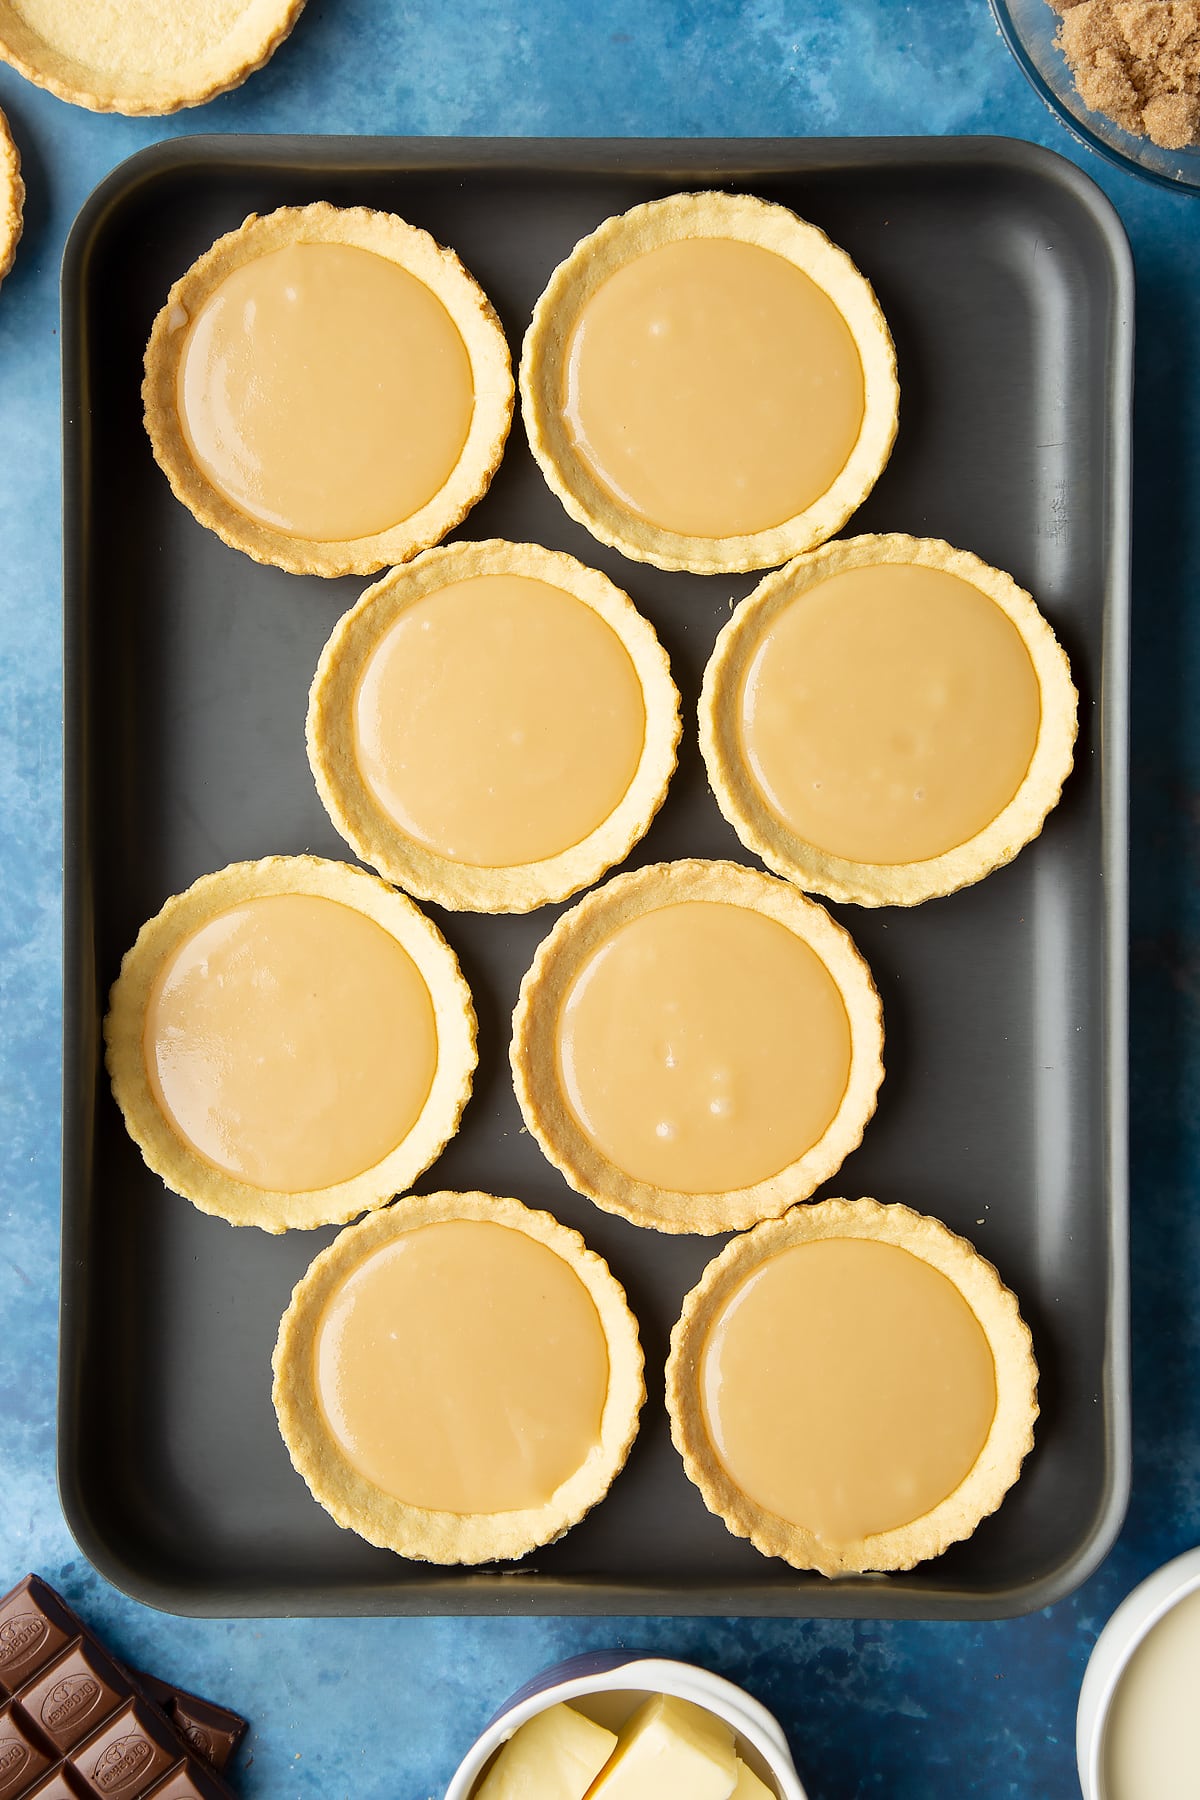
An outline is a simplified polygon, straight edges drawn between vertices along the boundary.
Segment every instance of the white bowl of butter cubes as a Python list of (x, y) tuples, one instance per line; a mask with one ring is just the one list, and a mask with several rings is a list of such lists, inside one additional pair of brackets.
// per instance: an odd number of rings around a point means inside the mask
[(471, 1748), (449, 1783), (444, 1800), (807, 1800), (782, 1730), (774, 1715), (736, 1685), (692, 1664), (613, 1652), (583, 1655), (543, 1672), (512, 1698)]

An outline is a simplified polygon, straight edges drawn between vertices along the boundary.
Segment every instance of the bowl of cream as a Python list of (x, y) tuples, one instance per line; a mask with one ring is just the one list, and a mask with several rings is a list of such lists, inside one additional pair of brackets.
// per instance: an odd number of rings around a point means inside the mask
[(1076, 1741), (1079, 1777), (1084, 1800), (1194, 1800), (1200, 1792), (1200, 1546), (1172, 1560), (1143, 1581), (1120, 1605), (1100, 1634), (1086, 1670), (1078, 1705)]

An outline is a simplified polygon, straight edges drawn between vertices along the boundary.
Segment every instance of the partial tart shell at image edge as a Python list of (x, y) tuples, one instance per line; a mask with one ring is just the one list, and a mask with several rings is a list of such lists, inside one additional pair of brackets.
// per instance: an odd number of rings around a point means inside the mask
[[(554, 272), (535, 307), (522, 349), (519, 376), (523, 417), (531, 449), (547, 482), (569, 515), (600, 540), (633, 560), (705, 574), (771, 568), (833, 535), (863, 502), (887, 463), (896, 436), (899, 398), (894, 343), (871, 286), (847, 255), (818, 228), (781, 205), (744, 194), (704, 192), (670, 195), (608, 219), (580, 242)], [(654, 524), (624, 506), (593, 476), (573, 448), (562, 405), (566, 364), (574, 328), (585, 307), (609, 277), (644, 254), (676, 241), (707, 238), (730, 239), (759, 247), (792, 264), (833, 302), (855, 341), (863, 374), (863, 416), (855, 443), (837, 477), (803, 511), (766, 529), (720, 538), (685, 534)]]
[[(714, 797), (744, 846), (777, 873), (805, 890), (832, 900), (870, 906), (910, 906), (969, 886), (1010, 861), (1040, 833), (1071, 771), (1078, 723), (1078, 699), (1065, 653), (1030, 595), (1008, 574), (940, 540), (887, 533), (831, 542), (770, 574), (738, 606), (720, 633), (704, 675), (699, 711), (700, 744)], [(798, 596), (845, 571), (888, 565), (929, 567), (955, 577), (981, 591), (1014, 626), (1029, 657), (1040, 692), (1040, 720), (1031, 761), (1013, 796), (994, 819), (965, 841), (928, 860), (890, 864), (850, 861), (803, 839), (768, 806), (749, 769), (738, 731), (742, 692), (748, 670), (766, 629)]]
[[(940, 1222), (903, 1206), (867, 1199), (831, 1199), (799, 1207), (732, 1240), (710, 1264), (687, 1297), (672, 1333), (665, 1386), (672, 1438), (705, 1504), (736, 1537), (747, 1538), (761, 1553), (825, 1575), (909, 1569), (971, 1535), (983, 1518), (994, 1512), (1017, 1479), (1033, 1444), (1038, 1376), (1030, 1334), (1013, 1295), (990, 1262)], [(934, 1509), (903, 1525), (858, 1540), (832, 1544), (761, 1506), (737, 1486), (717, 1455), (705, 1427), (699, 1393), (700, 1362), (709, 1329), (741, 1284), (775, 1255), (801, 1244), (849, 1237), (894, 1245), (928, 1264), (951, 1281), (984, 1333), (994, 1360), (996, 1405), (987, 1439), (966, 1476)]]
[(5, 114), (0, 110), (0, 282), (10, 272), (23, 228), (25, 189), (20, 170), (20, 157)]
[[(624, 859), (647, 829), (662, 803), (675, 766), (680, 730), (679, 701), (667, 658), (651, 625), (607, 577), (566, 555), (534, 545), (491, 541), (454, 543), (430, 551), (377, 582), (339, 622), (323, 650), (310, 692), (307, 726), (308, 756), (321, 801), (337, 829), (358, 856), (414, 895), (452, 910), (523, 912), (569, 896)], [(450, 584), (492, 575), (516, 575), (553, 586), (597, 614), (623, 646), (641, 689), (645, 718), (642, 749), (632, 780), (617, 805), (588, 835), (545, 860), (499, 867), (452, 860), (414, 838), (386, 813), (365, 782), (354, 750), (353, 719), (357, 689), (368, 657), (406, 608)]]
[[(282, 208), (265, 216), (250, 215), (239, 228), (218, 239), (173, 285), (155, 319), (146, 351), (142, 393), (145, 423), (155, 457), (177, 497), (203, 525), (254, 560), (296, 573), (327, 577), (369, 573), (407, 561), (445, 536), (485, 493), (502, 458), (511, 420), (514, 392), (508, 344), (493, 306), (454, 252), (438, 244), (427, 232), (392, 214), (361, 208), (342, 209), (321, 201), (302, 208)], [(303, 538), (250, 517), (210, 483), (191, 454), (179, 416), (177, 381), (188, 326), (232, 272), (276, 250), (305, 243), (340, 244), (365, 251), (393, 263), (423, 284), (437, 298), (461, 338), (471, 369), (474, 399), (467, 437), (456, 462), (440, 489), (412, 515), (366, 536), (336, 541)]]
[[(576, 1191), (631, 1222), (663, 1232), (710, 1234), (740, 1229), (781, 1214), (830, 1178), (859, 1143), (874, 1111), (883, 1074), (883, 1019), (879, 995), (869, 968), (847, 932), (821, 907), (787, 884), (739, 864), (691, 859), (651, 865), (610, 879), (563, 914), (539, 947), (522, 984), (514, 1016), (510, 1055), (515, 1091), (526, 1125), (549, 1160)], [(768, 1177), (737, 1189), (707, 1193), (668, 1190), (619, 1169), (588, 1139), (570, 1110), (557, 1071), (557, 1032), (562, 1005), (580, 968), (619, 927), (648, 913), (693, 900), (741, 907), (781, 924), (814, 952), (839, 990), (849, 1026), (851, 1065), (842, 1099), (824, 1134), (803, 1155)]]
[(165, 0), (164, 4), (123, 3), (99, 8), (94, 0), (35, 0), (35, 4), (0, 0), (0, 55), (24, 77), (70, 103), (94, 111), (141, 115), (163, 115), (201, 104), (239, 85), (265, 64), (290, 33), (304, 7), (305, 0), (247, 0), (218, 9), (187, 4), (185, 0)]
[[(424, 1196), (404, 1196), (396, 1205), (345, 1230), (313, 1262), (297, 1284), (281, 1322), (273, 1357), (273, 1397), (280, 1429), (291, 1460), (319, 1504), (344, 1528), (410, 1559), (447, 1564), (516, 1559), (561, 1537), (601, 1500), (624, 1465), (636, 1435), (645, 1391), (638, 1327), (623, 1290), (602, 1258), (588, 1248), (580, 1234), (514, 1199), (473, 1192), (440, 1192)], [(315, 1344), (324, 1307), (339, 1285), (374, 1252), (415, 1229), (448, 1220), (477, 1220), (520, 1232), (554, 1252), (576, 1275), (595, 1307), (608, 1350), (608, 1383), (597, 1442), (585, 1462), (541, 1505), (517, 1511), (463, 1514), (416, 1507), (386, 1492), (354, 1469), (329, 1433), (315, 1385)]]
[[(142, 929), (123, 959), (104, 1022), (106, 1061), (117, 1105), (148, 1167), (199, 1209), (238, 1225), (253, 1225), (271, 1233), (344, 1222), (390, 1201), (434, 1161), (455, 1132), (470, 1093), (476, 1061), (476, 1019), (472, 998), (453, 951), (431, 921), (408, 899), (368, 872), (350, 865), (309, 856), (284, 856), (232, 865), (199, 879), (183, 893), (172, 897)], [(432, 1005), (437, 1052), (432, 1085), (414, 1124), (390, 1152), (372, 1166), (333, 1185), (296, 1192), (260, 1188), (219, 1169), (181, 1137), (162, 1112), (149, 1083), (144, 1048), (145, 1017), (160, 967), (176, 948), (216, 916), (256, 898), (295, 894), (334, 901), (374, 922), (406, 953), (424, 982)]]

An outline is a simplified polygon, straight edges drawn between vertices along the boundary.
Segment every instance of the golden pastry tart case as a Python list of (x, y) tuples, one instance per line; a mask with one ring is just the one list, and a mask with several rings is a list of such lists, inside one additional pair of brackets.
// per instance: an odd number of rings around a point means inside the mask
[[(1004, 140), (520, 142), (189, 137), (146, 150), (114, 172), (82, 209), (64, 260), (66, 863), (64, 1234), (59, 1442), (62, 1501), (79, 1542), (105, 1575), (149, 1604), (192, 1613), (684, 1613), (987, 1618), (1044, 1607), (1080, 1582), (1109, 1548), (1126, 1504), (1129, 1472), (1125, 1120), (1126, 766), (1131, 265), (1115, 213), (1085, 175), (1044, 150)], [(1038, 1441), (1017, 1486), (969, 1540), (909, 1573), (828, 1581), (764, 1558), (705, 1511), (670, 1443), (660, 1375), (679, 1305), (722, 1240), (644, 1231), (573, 1194), (523, 1131), (507, 1068), (509, 1020), (521, 979), (558, 908), (518, 917), (433, 914), (458, 953), (479, 1009), (480, 1066), (462, 1130), (419, 1186), (508, 1192), (580, 1229), (622, 1282), (643, 1329), (650, 1397), (630, 1463), (600, 1507), (561, 1541), (510, 1567), (465, 1571), (408, 1563), (337, 1528), (293, 1473), (271, 1413), (270, 1348), (293, 1285), (332, 1230), (269, 1236), (203, 1216), (149, 1174), (124, 1131), (104, 1074), (99, 1023), (122, 952), (165, 897), (227, 862), (278, 853), (346, 854), (319, 803), (304, 756), (305, 698), (324, 640), (364, 583), (291, 576), (230, 551), (174, 501), (141, 428), (141, 356), (152, 319), (175, 275), (248, 213), (320, 199), (394, 210), (454, 248), (497, 306), (514, 350), (552, 268), (606, 216), (683, 187), (730, 186), (784, 202), (844, 246), (874, 286), (897, 343), (900, 431), (890, 465), (847, 529), (941, 536), (1012, 572), (1034, 595), (1069, 653), (1082, 698), (1078, 765), (1041, 838), (981, 885), (909, 910), (833, 908), (863, 950), (883, 995), (887, 1071), (876, 1119), (827, 1192), (869, 1194), (934, 1214), (973, 1242), (1019, 1296), (1041, 1369)], [(717, 631), (756, 576), (700, 577), (628, 563), (566, 517), (516, 430), (494, 484), (459, 534), (540, 542), (604, 569), (651, 619), (669, 654), (686, 710), (680, 768), (664, 807), (630, 864), (699, 856), (748, 860), (709, 793), (694, 733), (695, 701)]]

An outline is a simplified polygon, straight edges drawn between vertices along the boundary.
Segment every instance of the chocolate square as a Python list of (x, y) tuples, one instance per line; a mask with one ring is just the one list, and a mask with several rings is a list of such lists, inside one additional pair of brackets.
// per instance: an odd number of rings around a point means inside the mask
[(20, 1690), (20, 1704), (64, 1755), (96, 1730), (134, 1692), (122, 1673), (95, 1643), (85, 1638), (78, 1639), (30, 1684)]
[(194, 1761), (181, 1765), (145, 1796), (145, 1800), (226, 1800), (230, 1791), (200, 1764)]
[(0, 1708), (0, 1800), (24, 1793), (33, 1782), (51, 1767), (51, 1758), (45, 1754), (30, 1728), (9, 1703)]
[(138, 1671), (134, 1678), (160, 1706), (194, 1752), (210, 1763), (219, 1772), (225, 1769), (249, 1728), (247, 1721), (232, 1710), (173, 1686), (155, 1676)]
[(20, 1800), (83, 1800), (88, 1790), (74, 1777), (68, 1765), (61, 1764), (51, 1770), (36, 1787), (25, 1790)]
[(10, 1696), (57, 1655), (79, 1632), (79, 1623), (53, 1592), (38, 1577), (31, 1575), (25, 1578), (0, 1601), (0, 1693)]
[(103, 1800), (130, 1800), (144, 1795), (180, 1758), (181, 1744), (156, 1710), (137, 1699), (126, 1702), (118, 1712), (73, 1755), (72, 1762), (91, 1793)]
[(170, 1716), (176, 1729), (195, 1753), (218, 1770), (223, 1770), (228, 1764), (246, 1731), (246, 1722), (236, 1715), (194, 1696), (179, 1692), (175, 1697)]

